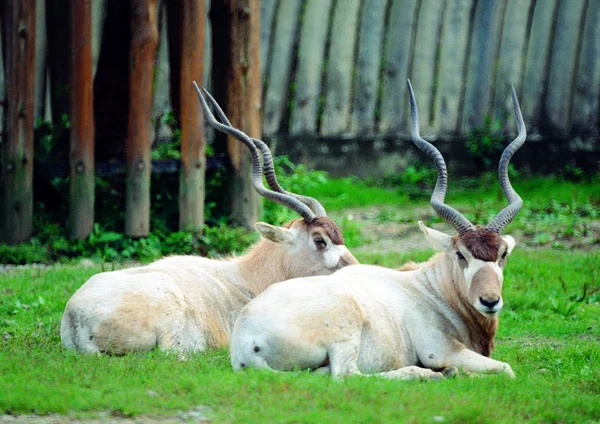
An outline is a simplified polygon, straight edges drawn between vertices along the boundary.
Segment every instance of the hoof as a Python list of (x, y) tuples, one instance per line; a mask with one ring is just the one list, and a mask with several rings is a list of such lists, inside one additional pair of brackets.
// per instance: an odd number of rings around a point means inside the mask
[(432, 372), (430, 376), (429, 375), (429, 380), (438, 381), (444, 380), (445, 378), (443, 374), (439, 372)]
[(458, 374), (458, 369), (455, 367), (450, 367), (442, 370), (442, 373), (445, 378), (452, 378), (457, 376)]

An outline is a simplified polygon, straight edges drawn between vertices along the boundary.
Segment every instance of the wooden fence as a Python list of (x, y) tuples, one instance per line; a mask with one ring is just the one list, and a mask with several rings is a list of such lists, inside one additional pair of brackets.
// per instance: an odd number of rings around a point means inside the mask
[(515, 85), (529, 131), (553, 135), (598, 135), (600, 119), (600, 0), (262, 0), (261, 7), (263, 24), (261, 51), (263, 74), (263, 134), (266, 138), (282, 134), (327, 137), (399, 136), (408, 134), (406, 80), (410, 77), (419, 104), (422, 132), (428, 136), (465, 135), (483, 124), (487, 116), (504, 121), (511, 115), (510, 84)]
[[(180, 173), (180, 227), (195, 230), (203, 226), (205, 154), (204, 141), (214, 139), (209, 127), (204, 130), (197, 102), (189, 88), (192, 78), (204, 82), (224, 106), (234, 125), (255, 136), (262, 134), (265, 139), (306, 137), (315, 140), (360, 138), (361, 142), (393, 138), (400, 139), (408, 137), (406, 78), (411, 79), (420, 107), (422, 133), (429, 137), (464, 137), (491, 117), (512, 129), (510, 84), (515, 84), (529, 132), (547, 136), (586, 136), (596, 146), (600, 128), (600, 0), (260, 0), (185, 0), (96, 0), (4, 0), (2, 7), (3, 48), (0, 81), (0, 107), (4, 113), (2, 169), (1, 239), (12, 243), (28, 238), (31, 233), (34, 118), (58, 122), (64, 113), (70, 117), (71, 235), (85, 238), (93, 222), (95, 168), (103, 169), (124, 150), (128, 185), (126, 230), (129, 235), (147, 235), (149, 227), (150, 142), (170, 133), (160, 118), (168, 108), (176, 111), (183, 138), (180, 164), (161, 168)], [(228, 139), (223, 150), (230, 162), (232, 214), (247, 226), (257, 218), (256, 198), (250, 185), (248, 157), (240, 144)], [(62, 24), (67, 10), (71, 15), (70, 36)], [(153, 19), (146, 21), (142, 7), (149, 7)]]
[[(94, 226), (95, 171), (126, 174), (125, 234), (136, 237), (148, 235), (150, 222), (150, 177), (152, 172), (179, 172), (179, 228), (199, 232), (204, 226), (205, 173), (206, 167), (205, 134), (201, 109), (192, 86), (193, 79), (205, 85), (204, 63), (213, 63), (221, 70), (212, 85), (233, 125), (256, 137), (260, 136), (260, 104), (259, 31), (260, 13), (258, 0), (227, 0), (213, 5), (209, 22), (205, 0), (165, 1), (153, 0), (26, 0), (4, 0), (0, 6), (1, 46), (0, 101), (1, 157), (0, 242), (15, 243), (29, 239), (32, 233), (34, 153), (34, 122), (44, 120), (69, 127), (69, 141), (56, 149), (68, 151), (65, 162), (70, 170), (69, 228), (72, 238), (86, 238)], [(227, 140), (225, 150), (231, 160), (230, 176), (233, 204), (231, 215), (240, 217), (239, 222), (248, 226), (257, 219), (258, 203), (251, 187), (249, 160), (239, 142)], [(181, 135), (181, 159), (175, 165), (151, 162), (151, 145), (161, 131), (160, 122), (167, 109), (173, 110)], [(219, 22), (218, 55), (205, 54), (206, 38), (211, 22)], [(37, 162), (36, 169), (44, 173), (63, 172), (65, 163), (51, 164)]]

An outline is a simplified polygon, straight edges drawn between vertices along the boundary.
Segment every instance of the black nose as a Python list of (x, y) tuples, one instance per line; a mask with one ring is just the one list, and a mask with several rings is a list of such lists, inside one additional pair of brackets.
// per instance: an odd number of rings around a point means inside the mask
[(485, 307), (492, 308), (498, 304), (500, 300), (500, 298), (488, 298), (480, 297), (480, 301)]

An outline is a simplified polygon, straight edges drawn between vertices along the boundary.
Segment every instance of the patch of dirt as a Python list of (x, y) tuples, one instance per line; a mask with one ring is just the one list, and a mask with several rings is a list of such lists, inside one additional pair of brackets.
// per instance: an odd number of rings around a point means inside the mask
[[(332, 218), (338, 222), (348, 220), (357, 224), (360, 230), (363, 241), (363, 245), (352, 248), (352, 252), (359, 253), (387, 252), (394, 253), (404, 253), (416, 250), (423, 250), (431, 248), (418, 226), (418, 220), (426, 222), (437, 217), (431, 207), (398, 208), (390, 206), (367, 206), (369, 207), (352, 208), (339, 212), (332, 213)], [(529, 250), (554, 248), (566, 250), (575, 248), (585, 250), (598, 248), (598, 243), (594, 240), (600, 240), (600, 220), (596, 219), (588, 223), (586, 235), (570, 236), (564, 236), (560, 234), (564, 229), (559, 226), (546, 231), (547, 241), (542, 241), (531, 234), (527, 234), (520, 228), (507, 232), (515, 238), (520, 248)], [(457, 233), (450, 225), (444, 222), (427, 225), (433, 228), (451, 235)]]
[(69, 423), (73, 424), (77, 423), (88, 424), (140, 424), (144, 423), (159, 424), (202, 423), (213, 423), (214, 410), (208, 406), (200, 405), (188, 411), (180, 412), (173, 416), (163, 416), (159, 417), (145, 416), (130, 417), (120, 411), (106, 411), (99, 413), (97, 417), (83, 418), (78, 418), (72, 415), (62, 415), (52, 414), (43, 416), (37, 415), (0, 415), (0, 423), (29, 424), (56, 424)]
[[(358, 224), (364, 241), (363, 245), (351, 249), (355, 253), (378, 252), (404, 253), (414, 250), (423, 250), (431, 248), (418, 226), (418, 220), (426, 221), (435, 215), (430, 208), (412, 208), (408, 211), (397, 211), (388, 206), (372, 206), (368, 207), (347, 209), (343, 214), (332, 214), (334, 219), (340, 222), (347, 219)], [(445, 223), (435, 223), (430, 226), (437, 230), (450, 234), (454, 231), (451, 226)]]

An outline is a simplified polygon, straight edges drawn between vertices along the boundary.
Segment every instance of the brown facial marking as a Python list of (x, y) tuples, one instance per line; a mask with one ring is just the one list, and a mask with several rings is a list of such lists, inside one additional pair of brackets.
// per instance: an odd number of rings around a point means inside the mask
[(307, 225), (309, 231), (317, 227), (322, 228), (334, 244), (339, 245), (343, 245), (345, 244), (342, 232), (338, 225), (329, 218), (327, 217), (317, 217), (313, 222), (309, 223), (302, 219), (295, 219), (291, 221), (284, 225), (285, 228), (291, 228), (295, 223), (299, 221), (303, 221), (305, 225)]
[(495, 232), (482, 227), (478, 227), (473, 230), (467, 232), (460, 237), (460, 239), (464, 245), (471, 253), (476, 258), (488, 262), (495, 262), (498, 258), (498, 252), (504, 241), (500, 235)]
[(318, 227), (322, 228), (329, 237), (334, 245), (344, 245), (344, 239), (341, 230), (337, 224), (327, 217), (318, 217), (312, 222), (308, 224), (309, 231), (314, 228)]

